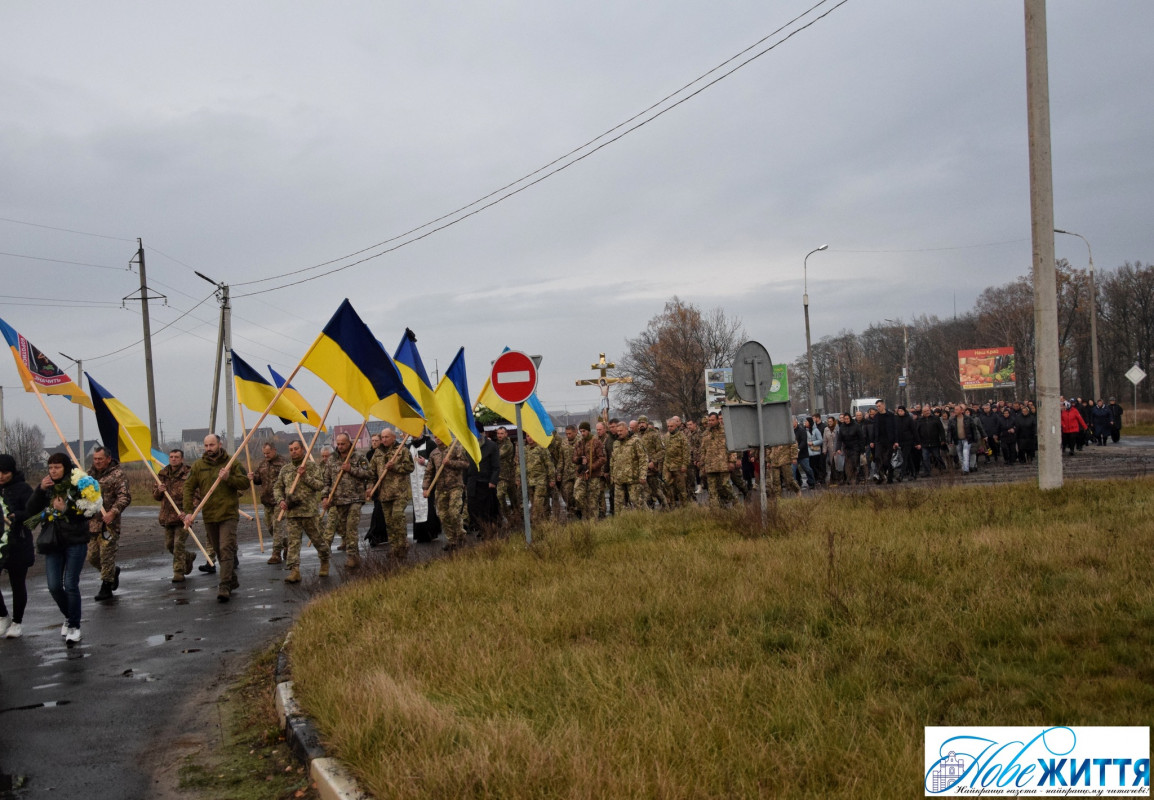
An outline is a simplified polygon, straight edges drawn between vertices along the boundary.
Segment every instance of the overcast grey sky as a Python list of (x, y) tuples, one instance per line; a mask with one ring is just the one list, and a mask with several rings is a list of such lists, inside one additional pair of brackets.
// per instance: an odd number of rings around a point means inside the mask
[[(494, 3), (5, 3), (0, 14), (0, 252), (0, 315), (45, 352), (78, 355), (95, 378), (146, 418), (142, 345), (131, 346), (141, 335), (139, 305), (120, 301), (140, 288), (138, 276), (124, 269), (143, 237), (150, 283), (169, 303), (152, 305), (154, 331), (205, 299), (213, 289), (193, 269), (234, 286), (235, 296), (288, 283), (241, 284), (330, 261), (390, 239), (486, 195), (619, 124), (803, 13), (817, 0), (536, 3), (508, 0)], [(573, 386), (602, 350), (615, 359), (671, 296), (737, 316), (779, 363), (803, 354), (802, 263), (808, 250), (831, 245), (808, 260), (813, 339), (880, 320), (968, 310), (981, 289), (1024, 275), (1031, 263), (1022, 2), (995, 1), (829, 0), (790, 28), (830, 15), (656, 120), (508, 200), (420, 241), (319, 280), (234, 301), (234, 348), (252, 364), (289, 371), (346, 295), (391, 353), (408, 325), (431, 372), (464, 344), (474, 396), (504, 345), (544, 355), (539, 395), (551, 411), (595, 406), (597, 391)], [(1153, 5), (1147, 0), (1051, 1), (1048, 10), (1055, 223), (1089, 238), (1100, 271), (1151, 257)], [(218, 306), (210, 299), (154, 338), (158, 409), (166, 433), (207, 423)], [(20, 391), (15, 365), (0, 363), (6, 415), (49, 427), (33, 397)], [(1058, 237), (1057, 254), (1084, 268), (1086, 249), (1078, 239)], [(57, 399), (51, 404), (68, 436), (77, 432), (74, 408)], [(311, 375), (295, 382), (319, 408), (329, 393)], [(354, 423), (355, 413), (338, 403), (333, 418)]]

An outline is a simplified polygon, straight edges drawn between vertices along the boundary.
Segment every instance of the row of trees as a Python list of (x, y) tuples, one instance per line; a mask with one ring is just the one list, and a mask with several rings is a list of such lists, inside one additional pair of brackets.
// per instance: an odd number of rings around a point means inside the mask
[(18, 466), (22, 468), (43, 464), (45, 460), (45, 445), (43, 432), (37, 424), (29, 425), (18, 419), (7, 422), (0, 434), (0, 452), (4, 452), (13, 456)]
[[(814, 381), (821, 409), (848, 409), (850, 398), (876, 396), (895, 402), (907, 399), (899, 384), (899, 377), (908, 362), (908, 397), (914, 401), (960, 401), (957, 350), (1013, 346), (1017, 358), (1016, 389), (999, 392), (1005, 398), (1036, 396), (1033, 278), (1027, 274), (1006, 284), (984, 289), (971, 310), (946, 321), (935, 316), (873, 323), (860, 334), (846, 329), (813, 344)], [(628, 413), (645, 411), (661, 416), (684, 413), (700, 416), (705, 407), (704, 370), (710, 367), (731, 365), (734, 354), (747, 337), (740, 319), (727, 317), (721, 309), (706, 312), (674, 296), (636, 339), (629, 339), (618, 367), (635, 381), (622, 387), (621, 407)], [(1097, 276), (1097, 318), (1101, 392), (1104, 397), (1132, 398), (1132, 387), (1124, 373), (1134, 364), (1154, 375), (1154, 264), (1129, 263)], [(1060, 259), (1057, 272), (1061, 390), (1066, 395), (1091, 397), (1093, 384), (1090, 327), (1090, 274)], [(808, 408), (808, 365), (804, 352), (789, 365), (791, 397), (797, 410)], [(1138, 385), (1140, 402), (1154, 401), (1154, 377)], [(968, 400), (995, 398), (999, 393), (991, 391)]]

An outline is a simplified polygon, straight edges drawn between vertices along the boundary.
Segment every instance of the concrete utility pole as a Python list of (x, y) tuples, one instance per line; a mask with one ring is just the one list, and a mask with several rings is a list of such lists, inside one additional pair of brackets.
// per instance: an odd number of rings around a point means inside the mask
[[(86, 457), (85, 442), (83, 422), (83, 413), (84, 407), (77, 403), (78, 419), (78, 442), (77, 455), (83, 461)], [(77, 386), (82, 386), (83, 372), (81, 359), (74, 358), (60, 351), (61, 356), (74, 362), (77, 366)]]
[(1050, 128), (1049, 110), (1046, 0), (1024, 0), (1031, 212), (1031, 227), (1033, 246), (1033, 264), (1038, 412), (1038, 484), (1041, 489), (1060, 489), (1064, 483), (1060, 441), (1060, 367), (1059, 363)]
[(197, 276), (217, 287), (217, 297), (221, 305), (221, 311), (218, 340), (210, 415), (209, 432), (215, 433), (221, 374), (221, 363), (225, 364), (226, 429), (227, 443), (226, 447), (231, 451), (235, 442), (234, 431), (233, 392), (234, 393), (231, 347), (231, 310), (228, 285), (211, 279), (198, 271), (193, 270)]
[[(138, 237), (138, 249), (134, 262), (139, 265), (140, 287), (139, 291), (142, 310), (144, 351), (145, 355), (145, 371), (150, 433), (153, 442), (157, 442), (157, 424), (153, 366), (150, 325), (149, 306), (149, 299), (168, 299), (163, 295), (159, 294), (150, 296), (147, 284), (145, 259), (142, 240)], [(136, 299), (133, 295), (129, 295), (123, 300)]]

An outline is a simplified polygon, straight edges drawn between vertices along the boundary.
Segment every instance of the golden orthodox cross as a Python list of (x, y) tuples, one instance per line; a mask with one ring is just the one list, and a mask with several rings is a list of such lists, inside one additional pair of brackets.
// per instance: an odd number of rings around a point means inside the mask
[(618, 383), (633, 383), (633, 378), (629, 376), (610, 377), (607, 370), (616, 368), (615, 363), (606, 361), (605, 353), (601, 353), (598, 363), (591, 365), (591, 369), (599, 371), (600, 375), (597, 379), (585, 379), (576, 381), (576, 386), (599, 386), (601, 393), (600, 414), (603, 422), (608, 423), (609, 417), (609, 408), (608, 395), (610, 385)]

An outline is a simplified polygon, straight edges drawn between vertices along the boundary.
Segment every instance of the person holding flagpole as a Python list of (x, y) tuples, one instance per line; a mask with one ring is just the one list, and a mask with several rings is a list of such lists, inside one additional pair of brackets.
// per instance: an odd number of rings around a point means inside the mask
[(408, 447), (396, 441), (396, 433), (391, 429), (387, 428), (381, 431), (381, 446), (374, 453), (369, 465), (370, 478), (378, 488), (376, 496), (381, 502), (390, 544), (390, 556), (402, 564), (406, 557), (408, 548), (408, 536), (405, 518), (405, 510), (413, 495), (409, 477), (414, 470), (414, 462)]
[(101, 573), (101, 587), (94, 599), (98, 602), (110, 600), (119, 586), (120, 567), (116, 564), (121, 528), (121, 514), (131, 504), (132, 500), (127, 478), (107, 448), (98, 445), (93, 451), (93, 465), (88, 475), (99, 482), (104, 505), (103, 511), (89, 519), (91, 537), (88, 548), (88, 562)]
[(182, 497), (184, 484), (191, 470), (190, 466), (184, 463), (184, 452), (180, 449), (174, 449), (169, 452), (169, 464), (159, 471), (157, 476), (159, 480), (153, 490), (153, 498), (161, 503), (158, 520), (165, 532), (165, 548), (173, 557), (173, 575), (170, 582), (183, 584), (186, 575), (190, 573), (195, 559), (195, 554), (186, 550), (186, 544), (188, 533), (183, 524), (179, 510), (166, 501), (166, 495), (173, 498)]
[(356, 451), (348, 434), (341, 432), (335, 436), (336, 455), (323, 465), (325, 498), (321, 501), (322, 508), (331, 515), (328, 530), (325, 536), (330, 549), (335, 536), (339, 532), (346, 550), (345, 568), (356, 569), (360, 566), (359, 539), (359, 524), (370, 474), (368, 461), (364, 455)]
[(284, 578), (286, 583), (299, 583), (301, 579), (299, 570), (300, 552), (304, 536), (307, 536), (316, 549), (320, 558), (319, 577), (328, 577), (330, 556), (329, 546), (319, 531), (320, 492), (324, 487), (324, 477), (322, 467), (314, 462), (307, 460), (305, 448), (298, 440), (289, 444), (290, 463), (285, 464), (277, 478), (274, 488), (274, 495), (278, 505), (285, 515), (288, 531), (288, 550), (286, 566), (290, 574)]
[[(206, 534), (219, 564), (218, 602), (229, 602), (232, 591), (240, 587), (236, 573), (238, 561), (237, 531), (240, 493), (250, 488), (249, 479), (235, 460), (229, 467), (230, 458), (219, 435), (210, 433), (203, 439), (204, 455), (194, 462), (184, 485), (183, 500), (185, 526), (191, 528), (199, 499), (207, 497), (201, 510)], [(215, 490), (208, 494), (219, 477), (220, 481)]]

